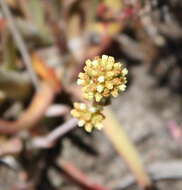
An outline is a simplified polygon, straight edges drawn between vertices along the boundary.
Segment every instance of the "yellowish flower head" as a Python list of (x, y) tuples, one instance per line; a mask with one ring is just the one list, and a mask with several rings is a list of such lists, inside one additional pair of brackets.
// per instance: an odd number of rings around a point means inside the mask
[(79, 102), (74, 103), (74, 107), (71, 112), (72, 115), (78, 119), (78, 126), (84, 127), (87, 132), (91, 132), (93, 128), (101, 129), (103, 126), (102, 122), (105, 118), (102, 112), (103, 108), (111, 97), (117, 97), (122, 90), (123, 92), (126, 88), (126, 76), (128, 73), (128, 71), (125, 67), (124, 69), (122, 64), (118, 62), (115, 62), (114, 57), (103, 55), (101, 58), (97, 57), (93, 60), (87, 60), (84, 68), (84, 72), (79, 73), (79, 77), (77, 81), (77, 84), (82, 86), (83, 97), (87, 100), (89, 100), (92, 106), (88, 106), (87, 104), (81, 103), (77, 103)]
[(78, 125), (80, 127), (84, 127), (87, 132), (91, 132), (94, 127), (100, 130), (103, 126), (102, 122), (104, 118), (104, 115), (100, 112), (102, 111), (102, 107), (98, 106), (87, 106), (86, 104), (82, 103), (75, 102), (74, 105), (74, 109), (72, 109), (71, 114), (79, 120)]
[(126, 88), (126, 81), (127, 83), (126, 76), (128, 72), (128, 71), (125, 67), (124, 69), (122, 64), (118, 62), (115, 62), (114, 57), (103, 55), (101, 58), (97, 57), (93, 60), (87, 60), (85, 64), (84, 71), (79, 74), (79, 79), (77, 80), (77, 84), (82, 86), (82, 89), (84, 98), (91, 101), (100, 102), (104, 99), (108, 98), (112, 96), (117, 97), (120, 91), (124, 91)]

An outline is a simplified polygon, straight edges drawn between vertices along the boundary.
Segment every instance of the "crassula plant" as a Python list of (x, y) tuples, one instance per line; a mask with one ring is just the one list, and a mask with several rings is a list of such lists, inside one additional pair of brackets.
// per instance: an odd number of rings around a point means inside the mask
[(122, 63), (115, 61), (114, 57), (105, 55), (102, 55), (102, 57), (95, 57), (94, 60), (87, 60), (83, 69), (85, 71), (79, 73), (78, 77), (77, 84), (82, 86), (83, 97), (88, 103), (81, 103), (75, 102), (74, 107), (71, 112), (72, 115), (78, 119), (78, 126), (84, 127), (87, 132), (91, 132), (93, 128), (102, 129), (103, 125), (102, 122), (105, 117), (102, 112), (104, 107), (110, 103), (112, 97), (117, 97), (121, 91), (125, 91), (127, 81), (126, 76), (128, 73), (128, 69), (124, 68)]

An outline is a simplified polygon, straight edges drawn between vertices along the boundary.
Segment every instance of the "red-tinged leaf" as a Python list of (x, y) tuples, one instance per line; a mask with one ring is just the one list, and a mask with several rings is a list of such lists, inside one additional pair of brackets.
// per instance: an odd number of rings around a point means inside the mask
[(6, 23), (7, 23), (5, 19), (1, 18), (0, 19), (0, 31), (1, 31), (6, 27)]
[(38, 55), (34, 53), (32, 56), (32, 60), (33, 66), (38, 75), (40, 76), (42, 80), (48, 83), (56, 92), (60, 91), (61, 87), (61, 83), (57, 75), (56, 74), (55, 70), (47, 65), (45, 61)]
[(61, 172), (62, 170), (64, 175), (72, 180), (77, 184), (84, 190), (107, 190), (109, 189), (101, 185), (97, 184), (93, 182), (81, 171), (73, 165), (70, 163), (63, 161), (65, 162), (61, 161), (63, 162), (59, 163), (61, 170)]
[(47, 109), (51, 104), (53, 101), (55, 94), (54, 90), (46, 83), (47, 84), (43, 83), (42, 82), (40, 90), (36, 93), (30, 105), (25, 112), (21, 115), (19, 119), (13, 122), (2, 120), (0, 120), (0, 133), (8, 134), (12, 134), (18, 132), (23, 129), (29, 129), (35, 126), (42, 118), (45, 114), (47, 110)]

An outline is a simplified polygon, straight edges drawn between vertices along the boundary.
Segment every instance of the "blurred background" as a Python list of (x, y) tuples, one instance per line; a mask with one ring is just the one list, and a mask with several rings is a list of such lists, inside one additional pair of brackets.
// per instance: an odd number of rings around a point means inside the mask
[[(182, 1), (177, 0), (63, 0), (0, 0), (0, 190), (96, 190), (149, 189), (137, 185), (136, 179), (126, 163), (113, 143), (114, 135), (110, 139), (104, 131), (95, 130), (91, 133), (87, 133), (83, 129), (76, 127), (76, 121), (69, 115), (73, 102), (80, 99), (80, 90), (76, 85), (77, 76), (82, 69), (86, 59), (105, 54), (115, 57), (115, 60), (122, 62), (129, 71), (128, 77), (127, 90), (114, 100), (110, 106), (116, 118), (134, 145), (153, 184), (150, 189), (169, 190), (182, 190), (182, 119), (181, 115), (182, 91)], [(113, 129), (115, 124), (109, 123)]]

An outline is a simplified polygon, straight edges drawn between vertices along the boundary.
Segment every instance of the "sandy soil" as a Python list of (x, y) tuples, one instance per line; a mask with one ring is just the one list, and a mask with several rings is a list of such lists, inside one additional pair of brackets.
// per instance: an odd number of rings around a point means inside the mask
[[(150, 167), (153, 163), (160, 162), (164, 162), (176, 160), (180, 160), (182, 157), (182, 152), (180, 148), (181, 144), (173, 139), (169, 131), (168, 126), (170, 121), (173, 120), (180, 124), (182, 123), (181, 112), (181, 98), (177, 95), (172, 94), (167, 88), (158, 88), (155, 79), (149, 75), (147, 66), (138, 66), (132, 69), (133, 80), (132, 83), (126, 92), (118, 98), (113, 101), (112, 108), (118, 119), (122, 124), (139, 151), (146, 167)], [(96, 131), (89, 143), (99, 151), (99, 156), (94, 157), (82, 152), (70, 143), (67, 139), (64, 143), (65, 148), (63, 154), (63, 158), (72, 162), (79, 168), (85, 172), (91, 179), (108, 187), (113, 188), (119, 187), (122, 182), (122, 179), (129, 174), (128, 169), (123, 160), (119, 157), (106, 137), (101, 133)], [(182, 182), (176, 180), (171, 182), (164, 181), (157, 184), (161, 190), (181, 190), (182, 186)], [(65, 190), (75, 190), (80, 188), (65, 184)], [(136, 189), (136, 186), (135, 186), (129, 189)]]

